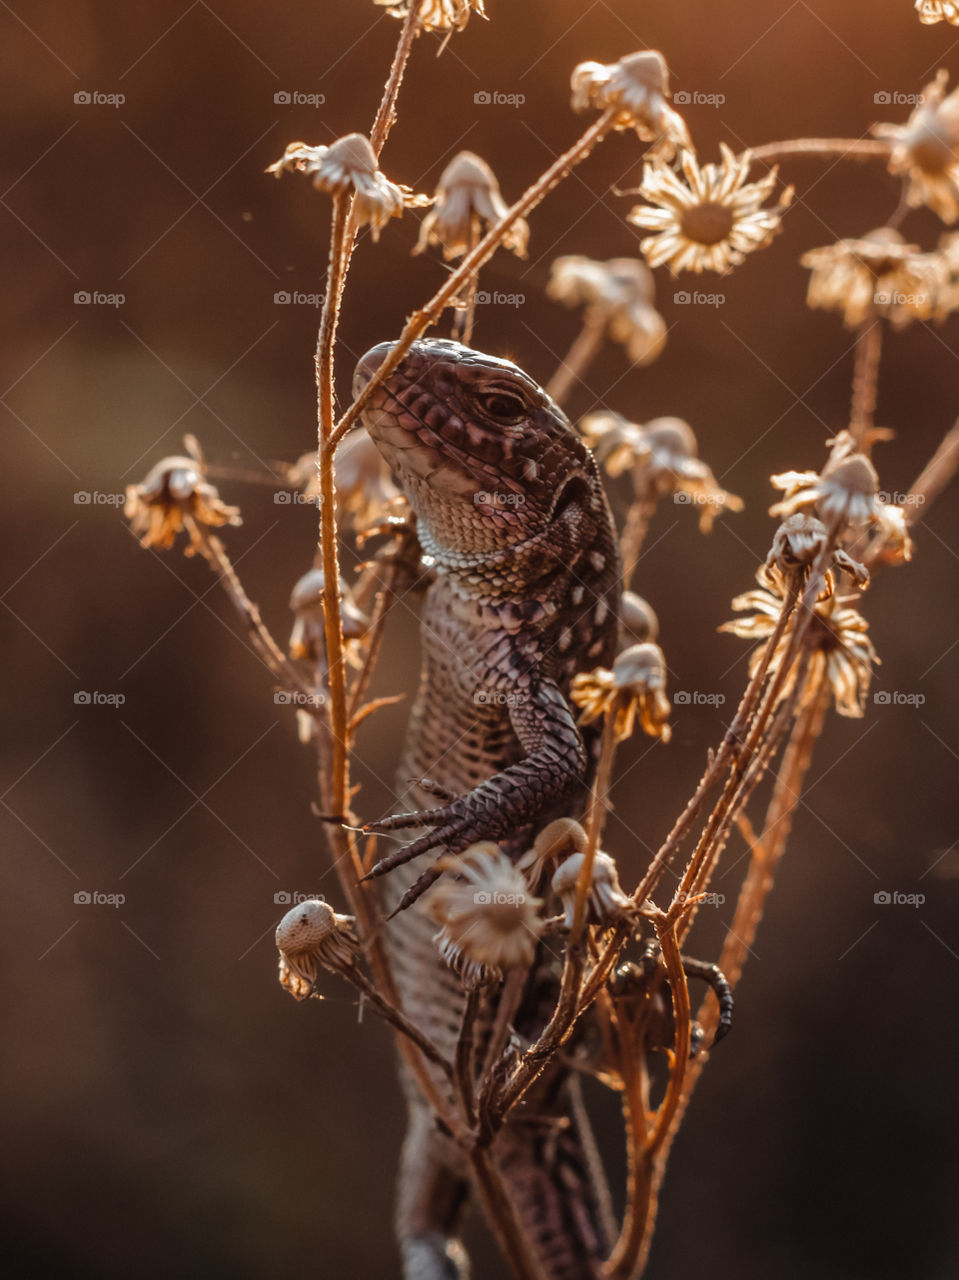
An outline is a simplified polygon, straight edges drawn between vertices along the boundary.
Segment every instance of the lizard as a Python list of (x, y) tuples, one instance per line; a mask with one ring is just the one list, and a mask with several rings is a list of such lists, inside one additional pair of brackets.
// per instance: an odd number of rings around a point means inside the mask
[[(367, 829), (382, 831), (414, 829), (414, 842), (379, 861), (370, 874), (383, 880), (389, 953), (404, 1010), (449, 1058), (454, 1052), (466, 997), (460, 979), (442, 962), (432, 941), (436, 927), (420, 899), (439, 873), (431, 864), (423, 874), (424, 855), (456, 854), (479, 840), (492, 840), (515, 859), (552, 817), (582, 815), (595, 751), (595, 731), (580, 731), (567, 694), (576, 673), (611, 663), (618, 648), (620, 567), (615, 527), (596, 463), (559, 406), (516, 364), (442, 338), (414, 341), (397, 368), (372, 391), (360, 418), (408, 498), (430, 580), (421, 615), (422, 676), (398, 773), (403, 812)], [(608, 1206), (585, 1116), (567, 1069), (547, 1072), (526, 1103), (553, 1126), (508, 1121), (494, 1148), (504, 1182), (546, 1280), (584, 1280), (598, 1275), (610, 1244)], [(469, 1275), (469, 1263), (457, 1238), (457, 1222), (470, 1191), (462, 1154), (436, 1126), (413, 1081), (405, 1080), (409, 1116), (400, 1164), (395, 1221), (405, 1280), (455, 1280)], [(551, 960), (543, 948), (525, 998), (527, 1033), (534, 1036), (549, 1013), (541, 1008)], [(395, 344), (373, 346), (356, 364), (354, 395), (364, 389)], [(513, 1024), (522, 1029), (523, 1006)]]

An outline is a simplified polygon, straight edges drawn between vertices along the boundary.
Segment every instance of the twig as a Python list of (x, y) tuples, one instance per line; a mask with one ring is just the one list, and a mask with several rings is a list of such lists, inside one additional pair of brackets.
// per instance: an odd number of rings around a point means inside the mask
[(584, 314), (581, 329), (565, 356), (545, 387), (546, 392), (560, 406), (564, 405), (575, 383), (579, 381), (602, 347), (605, 335), (606, 317), (596, 308), (588, 308)]
[(881, 140), (830, 138), (806, 138), (769, 143), (749, 149), (753, 161), (773, 161), (800, 156), (826, 158), (834, 156), (860, 161), (872, 159), (888, 159), (891, 152), (891, 143)]
[(944, 437), (933, 456), (911, 486), (905, 506), (907, 524), (917, 523), (922, 508), (932, 503), (953, 478), (959, 468), (959, 419)]
[(874, 438), (875, 412), (877, 397), (878, 376), (882, 345), (882, 321), (878, 316), (870, 315), (861, 325), (856, 339), (852, 397), (850, 415), (850, 432), (860, 449), (868, 455)]

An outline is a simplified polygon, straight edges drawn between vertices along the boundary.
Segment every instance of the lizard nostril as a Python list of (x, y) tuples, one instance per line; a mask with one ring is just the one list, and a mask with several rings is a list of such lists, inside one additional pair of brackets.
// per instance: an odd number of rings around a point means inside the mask
[(395, 344), (391, 340), (376, 345), (366, 352), (359, 360), (354, 373), (353, 384), (353, 392), (354, 398), (360, 394), (375, 373), (379, 368)]

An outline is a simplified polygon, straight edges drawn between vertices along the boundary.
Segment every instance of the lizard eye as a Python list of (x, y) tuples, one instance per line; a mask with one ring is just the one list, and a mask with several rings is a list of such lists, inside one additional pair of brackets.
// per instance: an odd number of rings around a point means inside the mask
[(479, 405), (488, 416), (504, 423), (513, 423), (525, 417), (528, 411), (524, 401), (520, 397), (501, 391), (496, 391), (477, 397)]

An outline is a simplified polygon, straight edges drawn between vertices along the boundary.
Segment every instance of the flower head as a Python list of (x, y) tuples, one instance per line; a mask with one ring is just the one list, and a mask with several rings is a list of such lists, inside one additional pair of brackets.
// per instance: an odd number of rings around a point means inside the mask
[(404, 207), (422, 205), (425, 198), (414, 195), (410, 189), (390, 182), (380, 170), (370, 142), (364, 135), (353, 133), (340, 138), (330, 145), (310, 146), (301, 142), (290, 143), (280, 160), (269, 166), (266, 171), (278, 177), (285, 171), (298, 171), (312, 176), (314, 187), (335, 196), (351, 192), (355, 195), (354, 212), (360, 225), (369, 225), (374, 239), (378, 239), (381, 230), (391, 218), (401, 216)]
[(619, 258), (602, 263), (579, 255), (568, 255), (553, 261), (547, 295), (569, 306), (583, 306), (585, 310), (584, 322), (595, 324), (625, 346), (632, 361), (639, 365), (648, 364), (660, 354), (666, 341), (666, 323), (653, 304), (655, 287), (652, 274), (640, 259)]
[[(301, 577), (295, 585), (291, 594), (289, 606), (296, 616), (289, 643), (289, 651), (292, 658), (317, 663), (325, 658), (325, 641), (323, 597), (326, 579), (323, 569), (314, 568)], [(347, 656), (356, 665), (356, 643), (369, 631), (370, 619), (356, 606), (348, 586), (341, 578), (339, 585), (340, 611)]]
[[(781, 591), (783, 579), (796, 569), (809, 568), (818, 558), (827, 542), (827, 528), (822, 521), (807, 513), (797, 512), (787, 517), (775, 532), (772, 545), (760, 574), (760, 581), (772, 589)], [(869, 574), (865, 567), (840, 548), (835, 548), (831, 558), (833, 567), (847, 572), (860, 587), (868, 584)], [(831, 592), (831, 580), (826, 584)]]
[(920, 22), (928, 25), (935, 24), (944, 20), (954, 25), (959, 25), (959, 4), (952, 0), (915, 0), (915, 7), (919, 15)]
[[(879, 660), (868, 634), (868, 623), (841, 595), (827, 594), (815, 603), (813, 621), (806, 636), (806, 644), (811, 647), (812, 653), (800, 705), (808, 705), (824, 679), (829, 684), (836, 709), (841, 716), (859, 718), (863, 715), (873, 667)], [(720, 629), (748, 639), (765, 640), (775, 631), (783, 606), (783, 590), (762, 588), (749, 591), (733, 600), (733, 608), (738, 611), (754, 610), (752, 616), (725, 623)], [(775, 676), (790, 646), (793, 624), (791, 619), (772, 654), (768, 672)], [(795, 666), (780, 690), (780, 701), (792, 692), (796, 675)], [(751, 675), (757, 670), (762, 657), (761, 647), (753, 655), (750, 662)], [(759, 581), (765, 581), (760, 570)]]
[[(873, 133), (893, 143), (889, 164), (890, 173), (905, 175), (907, 180), (906, 199), (910, 206), (927, 205), (947, 223), (953, 223), (959, 215), (959, 88), (947, 95), (948, 72), (942, 68), (934, 81), (924, 88), (920, 102), (904, 125), (881, 124), (874, 127)], [(954, 11), (959, 12), (959, 6), (949, 5)]]
[[(400, 498), (400, 492), (393, 481), (387, 464), (365, 429), (361, 427), (351, 431), (337, 448), (334, 460), (334, 476), (336, 491), (336, 510), (338, 522), (341, 526), (347, 523), (358, 531), (385, 517), (388, 509)], [(312, 452), (304, 455), (285, 472), (287, 481), (301, 490), (305, 499), (318, 501), (320, 491), (317, 452)]]
[(484, 981), (499, 980), (504, 969), (529, 966), (534, 958), (541, 926), (537, 913), (542, 901), (531, 895), (523, 876), (494, 842), (482, 842), (471, 846), (462, 853), (441, 858), (436, 865), (447, 873), (431, 892), (427, 900), (434, 919), (441, 927), (434, 940), (444, 959), (461, 976), (468, 987)]
[[(465, 255), (479, 238), (481, 230), (488, 229), (506, 214), (507, 208), (495, 176), (487, 163), (473, 152), (463, 151), (455, 156), (441, 174), (434, 196), (432, 209), (423, 220), (420, 237), (414, 252), (421, 252), (433, 243), (442, 245), (444, 258), (448, 260)], [(503, 238), (503, 245), (520, 257), (525, 257), (528, 237), (528, 224), (520, 218), (512, 226)]]
[(580, 428), (599, 461), (614, 478), (629, 471), (638, 498), (655, 499), (672, 494), (677, 502), (687, 502), (700, 508), (700, 528), (707, 533), (723, 510), (740, 511), (743, 501), (719, 486), (709, 466), (698, 458), (698, 447), (695, 435), (687, 423), (679, 418), (657, 418), (644, 425), (634, 424), (609, 411), (590, 415), (581, 422)]
[(873, 519), (879, 514), (878, 477), (872, 463), (864, 454), (850, 451), (844, 435), (838, 441), (822, 473), (789, 471), (771, 477), (772, 485), (784, 491), (784, 498), (770, 508), (770, 514), (787, 517), (805, 508), (815, 507), (825, 522), (839, 521), (847, 524), (858, 525)]
[[(591, 878), (588, 890), (586, 923), (607, 927), (621, 920), (632, 904), (620, 886), (616, 864), (612, 856), (598, 849), (594, 855)], [(567, 857), (560, 865), (552, 877), (551, 888), (560, 899), (565, 913), (564, 925), (568, 930), (573, 928), (578, 884), (585, 859), (585, 853), (577, 852)]]
[(326, 901), (308, 899), (288, 911), (276, 929), (275, 940), (280, 955), (279, 970), (281, 984), (298, 1000), (306, 999), (312, 992), (317, 978), (319, 965), (335, 972), (351, 968), (355, 961), (358, 943), (352, 918), (337, 914)]
[(627, 644), (642, 643), (656, 640), (659, 630), (659, 624), (657, 616), (651, 605), (636, 593), (630, 590), (625, 590), (622, 595), (620, 606), (620, 622), (622, 637)]
[(125, 514), (144, 547), (171, 548), (180, 529), (186, 529), (190, 540), (185, 553), (190, 556), (203, 545), (198, 526), (213, 527), (241, 524), (239, 509), (222, 503), (215, 487), (206, 480), (206, 467), (199, 445), (193, 436), (185, 436), (184, 441), (189, 456), (172, 456), (157, 462), (141, 484), (128, 486), (126, 492)]
[(646, 164), (639, 192), (649, 203), (635, 207), (627, 216), (632, 224), (655, 233), (642, 240), (640, 248), (652, 268), (666, 263), (675, 276), (681, 270), (726, 272), (743, 261), (746, 254), (768, 245), (781, 226), (781, 216), (792, 200), (793, 187), (786, 187), (776, 207), (762, 207), (778, 181), (775, 167), (756, 183), (746, 183), (752, 159), (748, 151), (738, 158), (726, 144), (720, 144), (722, 163), (700, 165), (692, 151), (685, 151), (680, 160), (685, 181), (664, 163)]
[[(485, 19), (484, 0), (423, 0), (420, 6), (419, 19), (419, 27), (426, 31), (460, 31), (464, 29), (473, 11)], [(373, 0), (376, 4), (386, 6), (391, 16), (403, 19), (408, 15), (408, 0)]]
[(692, 144), (685, 122), (666, 102), (670, 95), (668, 67), (661, 53), (645, 49), (608, 65), (590, 61), (577, 65), (571, 76), (572, 106), (575, 111), (617, 109), (613, 127), (617, 129), (633, 128), (641, 140), (653, 143), (648, 154), (671, 161), (678, 149), (691, 148)]
[(623, 741), (633, 733), (637, 716), (644, 732), (665, 742), (670, 741), (671, 733), (668, 718), (671, 708), (665, 693), (666, 667), (662, 650), (652, 642), (632, 646), (619, 654), (611, 669), (600, 668), (574, 676), (570, 697), (583, 711), (579, 722), (587, 724), (604, 715), (613, 716), (613, 731), (617, 741)]
[(906, 244), (900, 234), (892, 228), (884, 227), (870, 232), (859, 239), (847, 239), (806, 252), (799, 261), (811, 271), (806, 303), (810, 308), (840, 311), (848, 328), (857, 328), (873, 315), (883, 315), (898, 330), (915, 319), (926, 320), (932, 317), (945, 276), (945, 263), (941, 255), (920, 253), (917, 246)]
[(549, 864), (559, 861), (573, 853), (586, 851), (587, 837), (584, 829), (575, 819), (561, 818), (548, 823), (536, 836), (532, 846), (517, 863), (517, 868), (525, 873), (530, 884), (535, 888)]

